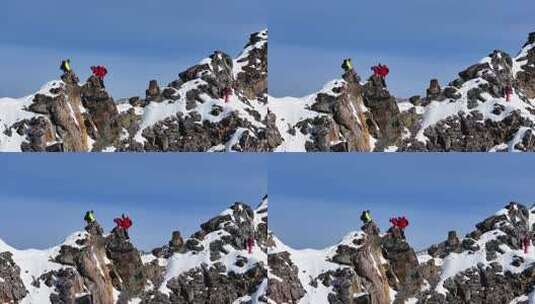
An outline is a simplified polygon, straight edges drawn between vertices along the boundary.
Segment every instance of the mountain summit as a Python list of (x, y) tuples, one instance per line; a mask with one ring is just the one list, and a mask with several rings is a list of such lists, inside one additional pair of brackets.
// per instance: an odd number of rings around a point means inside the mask
[[(472, 303), (501, 304), (505, 303), (530, 304), (535, 302), (535, 247), (531, 244), (535, 239), (535, 207), (528, 208), (516, 202), (511, 202), (504, 208), (476, 225), (476, 229), (460, 239), (453, 230), (445, 241), (434, 245), (422, 252), (416, 252), (398, 228), (392, 227), (385, 233), (381, 233), (374, 222), (364, 225), (360, 231), (351, 232), (337, 245), (321, 250), (304, 249), (300, 250), (292, 249), (276, 238), (269, 248), (268, 298), (275, 303), (376, 304), (425, 304)], [(524, 249), (525, 241), (528, 237), (531, 242)]]
[(282, 139), (274, 151), (506, 151), (535, 151), (534, 123), (535, 117), (535, 33), (531, 33), (517, 56), (513, 57), (502, 51), (496, 50), (476, 64), (459, 73), (459, 77), (443, 87), (436, 79), (431, 80), (425, 96), (413, 96), (408, 101), (394, 97), (381, 77), (374, 75), (363, 82), (356, 72), (346, 72), (341, 79), (331, 81), (319, 92), (300, 98), (287, 97), (281, 98), (269, 97), (269, 106), (276, 117), (276, 127)]
[(80, 83), (74, 71), (66, 73), (58, 80), (51, 81), (34, 94), (20, 99), (0, 98), (0, 151), (227, 151), (270, 151), (276, 143), (266, 129), (272, 119), (267, 110), (267, 48), (268, 32), (264, 30), (251, 35), (243, 51), (234, 59), (220, 50), (179, 74), (177, 79), (162, 88), (155, 79), (150, 82), (145, 96), (128, 98), (128, 102), (116, 103), (96, 76), (92, 76), (84, 83)]
[(165, 303), (216, 304), (245, 304), (266, 303), (265, 292), (267, 285), (267, 197), (255, 210), (243, 203), (236, 203), (219, 215), (202, 224), (201, 229), (188, 238), (183, 239), (179, 231), (173, 232), (169, 243), (148, 253), (138, 250), (123, 231), (116, 228), (106, 235), (97, 221), (88, 224), (83, 231), (73, 233), (60, 245), (47, 250), (17, 250), (0, 241), (0, 303), (102, 304), (121, 303), (159, 304)]

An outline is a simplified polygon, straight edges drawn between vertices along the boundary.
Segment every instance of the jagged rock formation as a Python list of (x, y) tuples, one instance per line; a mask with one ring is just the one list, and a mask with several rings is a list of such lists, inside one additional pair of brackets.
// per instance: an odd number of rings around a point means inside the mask
[(325, 152), (332, 151), (367, 151), (371, 150), (370, 133), (368, 129), (368, 120), (374, 121), (364, 105), (363, 88), (360, 83), (360, 78), (356, 73), (349, 71), (343, 75), (344, 80), (336, 80), (328, 84), (319, 92), (301, 99), (291, 98), (269, 98), (269, 108), (274, 114), (276, 122), (274, 126), (282, 137), (275, 151), (321, 151)]
[[(267, 250), (265, 243), (267, 239), (267, 196), (256, 210), (242, 203), (236, 203), (218, 216), (201, 225), (201, 230), (184, 240), (178, 231), (173, 232), (169, 244), (153, 250), (147, 254), (140, 251), (130, 242), (123, 230), (116, 228), (109, 234), (105, 235), (97, 222), (88, 225), (84, 231), (73, 234), (60, 246), (47, 250), (27, 250), (19, 251), (0, 242), (0, 303), (52, 303), (56, 304), (71, 303), (83, 304), (138, 303), (223, 304), (243, 304), (266, 303), (265, 292), (267, 285)], [(252, 237), (255, 243), (251, 254), (247, 250), (247, 240)]]
[(276, 303), (392, 303), (392, 289), (388, 282), (392, 279), (398, 280), (389, 261), (383, 257), (379, 230), (373, 222), (363, 227), (363, 231), (348, 234), (339, 245), (323, 250), (294, 250), (286, 246), (278, 238), (269, 251), (269, 282), (267, 294), (268, 298)]
[[(180, 73), (178, 79), (161, 88), (155, 79), (150, 81), (145, 97), (130, 97), (127, 102), (117, 104), (96, 77), (91, 77), (81, 85), (74, 72), (65, 73), (60, 80), (50, 82), (35, 94), (20, 99), (0, 98), (0, 151), (227, 151), (270, 151), (280, 143), (280, 137), (276, 131), (267, 128), (274, 123), (274, 118), (267, 113), (267, 30), (252, 34), (242, 53), (235, 59), (220, 51), (216, 51), (208, 58)], [(223, 93), (230, 88), (233, 92), (226, 103)]]
[[(459, 73), (459, 78), (442, 87), (436, 79), (431, 80), (424, 97), (414, 96), (406, 100), (397, 99), (389, 92), (385, 82), (380, 77), (372, 76), (364, 83), (357, 77), (342, 76), (343, 80), (332, 81), (318, 93), (300, 98), (270, 98), (269, 106), (277, 118), (276, 126), (283, 139), (274, 151), (535, 151), (535, 33), (531, 33), (519, 54), (513, 57), (502, 51), (495, 51), (478, 63)], [(508, 87), (512, 88), (511, 101), (506, 101), (505, 92)], [(352, 100), (349, 108), (346, 100)]]
[(535, 242), (535, 206), (530, 209), (518, 203), (512, 202), (499, 212), (476, 225), (476, 229), (460, 239), (454, 231), (450, 232), (446, 241), (432, 246), (424, 252), (417, 254), (398, 228), (392, 228), (382, 235), (374, 223), (363, 226), (362, 231), (349, 233), (338, 245), (322, 250), (297, 250), (290, 248), (277, 239), (269, 250), (269, 284), (267, 295), (273, 303), (321, 303), (338, 304), (373, 303), (416, 304), (477, 303), (492, 304), (505, 303), (528, 304), (535, 302), (535, 247), (531, 244), (527, 255), (522, 249), (522, 239), (527, 236)]

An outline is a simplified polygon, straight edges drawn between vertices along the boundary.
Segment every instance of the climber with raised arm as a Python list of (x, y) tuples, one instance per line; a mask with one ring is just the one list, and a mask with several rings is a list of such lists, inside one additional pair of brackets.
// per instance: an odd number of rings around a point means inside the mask
[(104, 78), (107, 74), (108, 72), (105, 66), (99, 65), (97, 66), (91, 66), (91, 68), (90, 68), (94, 76), (98, 78), (99, 81), (102, 88), (104, 88)]
[(116, 225), (117, 226), (113, 229), (115, 230), (123, 233), (124, 237), (127, 239), (129, 239), (128, 229), (133, 225), (132, 221), (129, 216), (124, 215), (123, 213), (120, 218), (115, 218), (114, 221)]
[(373, 72), (375, 77), (379, 77), (381, 79), (383, 86), (387, 87), (386, 86), (385, 78), (386, 78), (390, 71), (387, 65), (384, 65), (380, 63), (378, 63), (378, 64), (370, 68)]
[(390, 229), (392, 231), (399, 231), (400, 235), (404, 240), (405, 238), (405, 230), (409, 223), (408, 219), (404, 216), (400, 216), (402, 217), (394, 217), (390, 219), (390, 224), (391, 222), (392, 226)]

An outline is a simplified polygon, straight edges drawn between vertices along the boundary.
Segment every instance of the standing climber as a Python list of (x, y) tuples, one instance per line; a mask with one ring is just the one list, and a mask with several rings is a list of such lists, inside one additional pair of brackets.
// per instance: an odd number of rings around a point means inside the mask
[(70, 73), (72, 70), (70, 62), (70, 59), (66, 59), (61, 62), (60, 68), (63, 72), (64, 73)]
[(347, 58), (345, 59), (344, 59), (342, 64), (341, 67), (344, 71), (344, 72), (348, 72), (352, 70), (353, 69), (352, 62), (351, 58)]
[(505, 86), (503, 92), (504, 90), (504, 95), (506, 99), (507, 102), (509, 102), (511, 98), (511, 96), (513, 93), (513, 89), (511, 85), (509, 84)]
[(360, 218), (361, 220), (364, 224), (367, 224), (373, 221), (372, 220), (371, 214), (369, 210), (364, 210), (366, 211), (363, 211)]
[(104, 78), (107, 74), (108, 73), (107, 68), (101, 65), (97, 65), (99, 66), (91, 66), (91, 68), (90, 68), (94, 76), (98, 78), (100, 83), (101, 87), (104, 88)]
[(529, 250), (529, 246), (531, 246), (531, 238), (529, 237), (529, 233), (527, 233), (524, 235), (524, 239), (522, 243), (523, 243), (524, 247), (524, 254), (528, 254)]
[(116, 229), (123, 232), (125, 236), (126, 239), (129, 239), (128, 230), (132, 225), (133, 224), (131, 219), (127, 216), (124, 215), (126, 214), (121, 214), (123, 215), (119, 218), (115, 218), (114, 221), (117, 224)]
[(247, 239), (247, 243), (248, 253), (251, 254), (252, 254), (252, 252), (254, 245), (254, 238), (255, 237), (251, 236)]
[(409, 225), (409, 221), (408, 220), (405, 216), (400, 216), (402, 217), (394, 217), (390, 219), (390, 223), (391, 223), (393, 228), (395, 228), (399, 230), (402, 238), (405, 239), (405, 228)]
[(387, 65), (384, 65), (380, 63), (378, 63), (378, 64), (372, 67), (371, 68), (374, 74), (374, 76), (378, 77), (381, 79), (383, 86), (387, 86), (386, 85), (385, 79), (389, 73), (389, 69)]
[(89, 210), (91, 211), (87, 211), (84, 217), (84, 219), (88, 225), (89, 224), (94, 223), (96, 219), (93, 210)]
[(223, 88), (222, 93), (223, 96), (221, 97), (224, 97), (225, 103), (228, 103), (229, 99), (229, 98), (232, 94), (232, 88), (229, 86), (227, 86)]

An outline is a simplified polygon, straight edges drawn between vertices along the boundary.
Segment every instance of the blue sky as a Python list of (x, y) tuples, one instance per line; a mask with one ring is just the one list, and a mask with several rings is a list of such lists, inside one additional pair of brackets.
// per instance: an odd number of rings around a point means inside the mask
[(119, 154), (115, 155), (79, 154), (47, 155), (29, 154), (0, 154), (1, 179), (0, 186), (0, 238), (15, 248), (46, 248), (60, 243), (67, 235), (84, 227), (83, 217), (86, 210), (93, 209), (99, 221), (108, 232), (113, 228), (113, 218), (125, 212), (131, 215), (134, 222), (130, 235), (139, 248), (150, 249), (167, 243), (173, 230), (179, 229), (185, 237), (200, 229), (199, 225), (222, 211), (236, 201), (243, 201), (255, 207), (266, 193), (266, 159), (263, 155), (243, 154)]
[(288, 154), (270, 158), (269, 164), (270, 228), (287, 244), (296, 248), (321, 248), (335, 244), (348, 232), (361, 229), (360, 212), (368, 208), (383, 231), (388, 228), (388, 220), (391, 216), (406, 215), (411, 223), (407, 230), (407, 235), (412, 245), (419, 249), (425, 248), (433, 243), (446, 240), (448, 230), (456, 230), (462, 235), (471, 231), (476, 223), (493, 214), (512, 200), (529, 203), (535, 202), (535, 173), (529, 164), (535, 162), (535, 154), (470, 154), (464, 153), (436, 154), (371, 154)]
[(83, 81), (90, 74), (89, 67), (94, 64), (104, 64), (110, 68), (107, 78), (108, 88), (115, 98), (144, 94), (149, 79), (158, 79), (165, 84), (175, 79), (180, 71), (194, 64), (217, 49), (236, 55), (246, 43), (250, 33), (263, 29), (267, 26), (267, 11), (260, 0), (245, 1), (239, 0), (229, 0), (222, 2), (207, 0), (185, 1), (161, 0), (120, 0), (69, 1), (65, 0), (47, 1), (32, 0), (28, 1), (4, 0), (0, 12), (0, 68), (0, 97), (17, 97), (33, 93), (46, 82), (59, 76), (59, 63), (62, 58), (71, 57), (73, 67)]
[(293, 1), (268, 1), (270, 36), (270, 93), (275, 96), (299, 96), (311, 93), (321, 88), (324, 83), (339, 76), (341, 59), (351, 57), (358, 72), (366, 77), (370, 74), (370, 66), (378, 62), (386, 63), (392, 68), (387, 82), (393, 94), (404, 97), (423, 93), (431, 78), (437, 78), (444, 84), (455, 78), (458, 72), (476, 62), (496, 48), (515, 54), (526, 40), (529, 32), (535, 31), (535, 1), (518, 1), (514, 3), (500, 0), (452, 0), (448, 1), (428, 0), (397, 1), (351, 0), (317, 1), (293, 0)]

